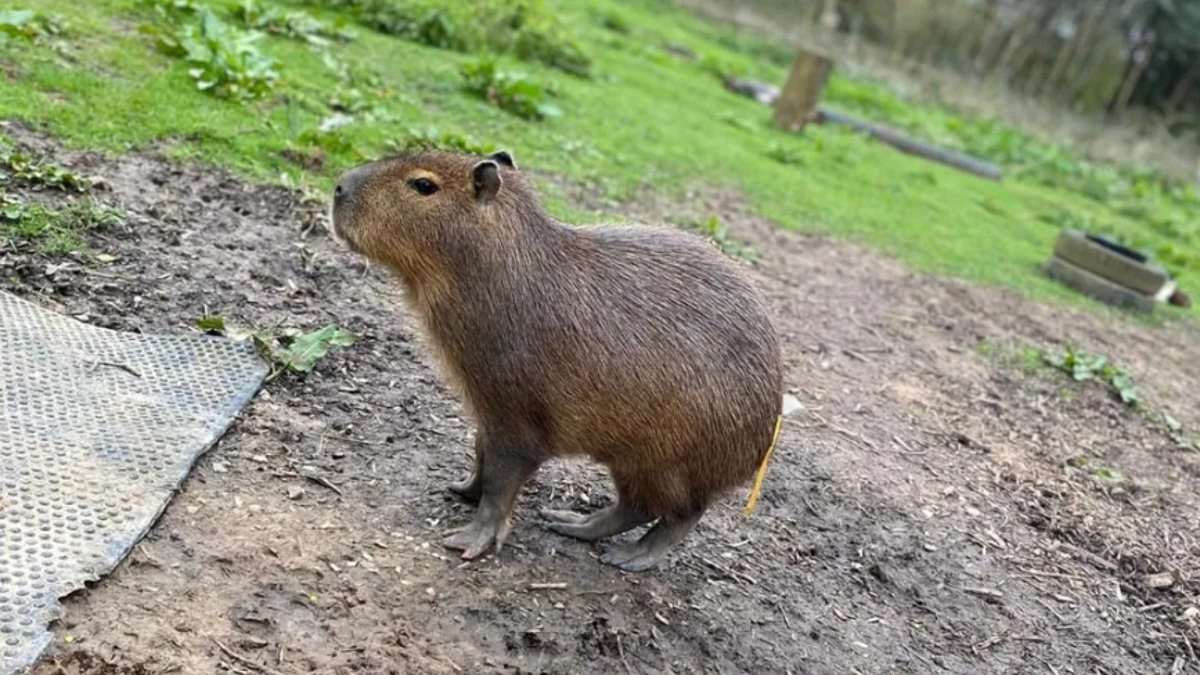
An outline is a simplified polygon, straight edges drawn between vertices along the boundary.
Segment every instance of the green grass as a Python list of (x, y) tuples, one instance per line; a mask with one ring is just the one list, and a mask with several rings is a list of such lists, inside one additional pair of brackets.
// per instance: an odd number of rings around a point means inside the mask
[(48, 254), (61, 254), (86, 251), (84, 233), (91, 230), (100, 230), (123, 222), (123, 213), (89, 199), (76, 200), (58, 209), (35, 203), (30, 204), (14, 200), (11, 196), (0, 194), (0, 242), (10, 238), (31, 242), (38, 251)]
[[(176, 157), (231, 167), (249, 177), (326, 191), (338, 172), (436, 128), (436, 135), (513, 150), (523, 167), (569, 179), (621, 201), (649, 188), (681, 197), (688, 188), (731, 187), (742, 190), (755, 210), (784, 227), (830, 233), (872, 244), (923, 270), (1009, 286), (1040, 298), (1079, 299), (1037, 272), (1062, 225), (1085, 225), (1155, 253), (1176, 273), (1184, 289), (1200, 289), (1200, 204), (1192, 188), (1168, 185), (1149, 172), (1087, 164), (1068, 152), (998, 123), (900, 99), (881, 85), (834, 76), (827, 93), (828, 104), (1003, 163), (1009, 177), (999, 185), (910, 157), (842, 129), (811, 126), (801, 137), (771, 129), (769, 108), (726, 92), (713, 73), (732, 72), (782, 83), (790, 55), (787, 50), (694, 18), (661, 1), (525, 0), (527, 11), (557, 44), (580, 48), (590, 62), (586, 77), (549, 64), (543, 54), (504, 47), (496, 67), (547, 86), (560, 115), (529, 121), (503, 111), (465, 88), (462, 68), (482, 57), (442, 31), (455, 23), (436, 23), (433, 37), (456, 48), (443, 49), (365, 28), (362, 21), (350, 22), (353, 40), (322, 45), (273, 33), (253, 44), (277, 63), (278, 79), (258, 100), (240, 102), (200, 92), (186, 62), (161, 52), (139, 27), (165, 20), (138, 0), (25, 0), (66, 27), (52, 40), (10, 40), (0, 51), (9, 79), (0, 91), (0, 118), (16, 118), (43, 128), (76, 147), (119, 152), (156, 145)], [(542, 185), (551, 212), (574, 221), (598, 218), (570, 203), (556, 181)], [(317, 2), (262, 2), (259, 6), (304, 10), (340, 31), (348, 9), (316, 10)], [(193, 1), (213, 7), (234, 27), (233, 0)], [(422, 7), (450, 6), (447, 16), (462, 17), (472, 3), (420, 1)], [(666, 43), (688, 47), (701, 57), (689, 62), (662, 49)], [(364, 5), (363, 0), (340, 0), (328, 5)], [(295, 156), (319, 160), (296, 164)]]

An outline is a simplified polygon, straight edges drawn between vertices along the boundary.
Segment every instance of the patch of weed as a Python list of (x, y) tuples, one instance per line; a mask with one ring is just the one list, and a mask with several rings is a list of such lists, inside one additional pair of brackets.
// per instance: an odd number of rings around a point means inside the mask
[(233, 16), (248, 28), (255, 29), (305, 42), (314, 46), (325, 47), (337, 42), (350, 42), (355, 35), (343, 26), (332, 26), (301, 10), (286, 11), (274, 6), (265, 6), (258, 0), (244, 0), (233, 9)]
[(711, 215), (703, 220), (684, 223), (684, 227), (703, 236), (709, 240), (724, 253), (729, 256), (749, 260), (754, 260), (758, 254), (749, 246), (732, 238), (728, 231), (728, 225), (715, 215)]
[(467, 53), (480, 52), (505, 53), (526, 61), (534, 61), (579, 76), (589, 76), (592, 60), (542, 0), (458, 0), (450, 2), (434, 2), (430, 0), (333, 0), (322, 4), (342, 9), (369, 28), (425, 45)]
[(389, 142), (389, 147), (392, 151), (401, 153), (430, 150), (446, 150), (478, 155), (486, 155), (496, 151), (496, 146), (488, 143), (482, 143), (467, 135), (452, 131), (443, 131), (431, 126), (423, 127), (410, 127), (402, 140)]
[(6, 9), (0, 11), (0, 47), (12, 39), (18, 39), (26, 41), (34, 41), (44, 37), (60, 35), (63, 31), (63, 25), (56, 19), (42, 13), (26, 9)]
[(101, 230), (121, 224), (124, 220), (124, 214), (120, 211), (91, 200), (76, 201), (57, 209), (34, 203), (28, 203), (13, 195), (0, 193), (0, 236), (29, 242), (41, 253), (52, 255), (78, 251), (84, 248), (83, 234), (88, 231)]
[(155, 37), (157, 46), (163, 53), (185, 60), (190, 67), (187, 73), (195, 82), (198, 89), (222, 98), (243, 101), (259, 98), (270, 91), (279, 77), (277, 62), (259, 50), (256, 43), (261, 37), (261, 33), (236, 29), (223, 21), (212, 11), (203, 7), (195, 12), (196, 18), (182, 24), (154, 25), (147, 26), (143, 29)]
[(553, 96), (553, 92), (523, 73), (499, 69), (494, 59), (485, 58), (462, 65), (461, 72), (465, 80), (464, 85), (466, 90), (500, 108), (525, 119), (536, 120), (561, 116), (561, 110), (548, 100)]
[(600, 25), (606, 29), (613, 32), (624, 35), (628, 35), (632, 30), (631, 24), (628, 18), (624, 15), (614, 10), (599, 13), (598, 20)]
[(272, 380), (284, 373), (309, 373), (334, 348), (344, 348), (353, 345), (357, 339), (352, 333), (334, 324), (328, 324), (314, 331), (306, 332), (293, 328), (240, 329), (228, 328), (224, 317), (217, 315), (208, 315), (196, 320), (196, 327), (206, 333), (217, 335), (225, 335), (237, 341), (251, 339), (259, 354), (272, 368), (267, 380)]
[(32, 187), (51, 188), (69, 192), (86, 193), (92, 186), (92, 180), (52, 163), (40, 161), (24, 153), (7, 148), (0, 144), (0, 184), (17, 181)]
[(1132, 378), (1127, 372), (1111, 363), (1106, 356), (1089, 354), (1069, 346), (1061, 353), (1043, 353), (1043, 360), (1049, 365), (1072, 376), (1075, 381), (1081, 382), (1093, 379), (1098, 379), (1105, 383), (1122, 402), (1134, 408), (1139, 404), (1139, 397)]
[(806, 161), (803, 155), (798, 149), (777, 141), (773, 141), (767, 148), (766, 155), (770, 158), (781, 164), (790, 165), (804, 165)]

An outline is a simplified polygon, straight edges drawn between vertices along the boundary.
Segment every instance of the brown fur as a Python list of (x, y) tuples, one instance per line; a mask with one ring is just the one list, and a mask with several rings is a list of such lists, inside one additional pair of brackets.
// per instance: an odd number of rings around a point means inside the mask
[[(633, 227), (569, 228), (547, 216), (518, 169), (499, 164), (500, 189), (491, 200), (477, 198), (471, 171), (482, 158), (429, 152), (364, 165), (353, 173), (354, 193), (333, 210), (336, 230), (354, 249), (392, 269), (405, 283), (411, 302), (479, 426), (481, 447), (526, 455), (533, 466), (551, 456), (586, 455), (609, 467), (622, 498), (655, 517), (680, 517), (703, 511), (715, 497), (750, 478), (765, 455), (781, 408), (781, 360), (778, 339), (759, 296), (733, 264), (702, 239), (674, 230)], [(407, 182), (415, 176), (426, 176), (441, 187), (434, 195), (422, 196)]]

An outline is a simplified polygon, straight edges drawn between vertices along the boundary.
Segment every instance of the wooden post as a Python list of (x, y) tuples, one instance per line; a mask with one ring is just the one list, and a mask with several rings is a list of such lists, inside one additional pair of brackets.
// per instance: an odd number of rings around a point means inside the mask
[(832, 68), (832, 60), (813, 52), (801, 50), (797, 55), (784, 88), (776, 102), (774, 120), (776, 126), (788, 131), (799, 131), (812, 120)]

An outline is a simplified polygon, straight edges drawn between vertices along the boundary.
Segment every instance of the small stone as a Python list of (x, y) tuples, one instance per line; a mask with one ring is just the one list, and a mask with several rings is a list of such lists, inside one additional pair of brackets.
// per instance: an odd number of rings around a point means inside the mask
[(289, 500), (299, 500), (305, 495), (305, 491), (301, 488), (297, 487), (290, 487), (287, 492), (287, 496)]
[(788, 416), (795, 412), (802, 410), (803, 407), (799, 400), (794, 396), (790, 394), (785, 394), (783, 397), (782, 410), (782, 416)]
[(255, 454), (250, 457), (251, 460), (257, 463), (265, 463), (269, 460), (263, 455), (259, 454)]
[(228, 470), (228, 465), (222, 462), (213, 462), (212, 468), (215, 473), (226, 473)]

